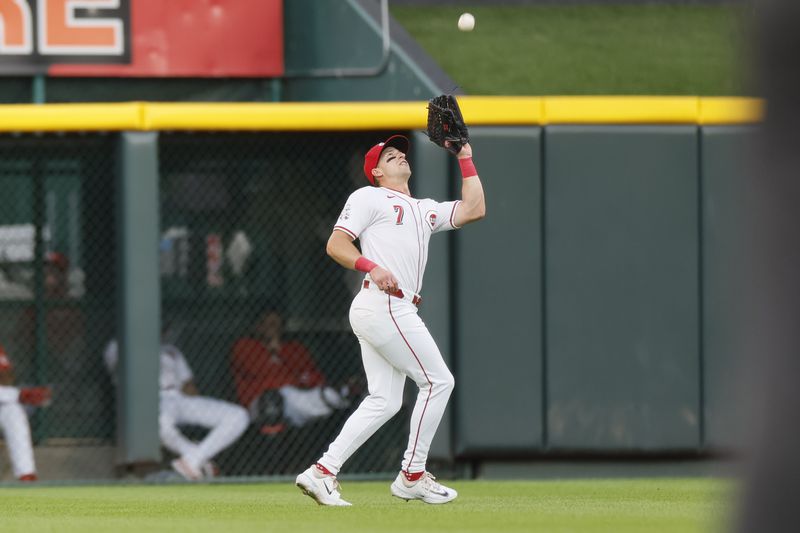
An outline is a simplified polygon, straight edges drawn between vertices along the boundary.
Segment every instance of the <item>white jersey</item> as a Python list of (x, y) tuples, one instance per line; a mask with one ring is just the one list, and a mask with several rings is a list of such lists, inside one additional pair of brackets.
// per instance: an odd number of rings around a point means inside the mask
[(439, 202), (429, 199), (416, 199), (403, 193), (382, 187), (366, 186), (352, 192), (334, 228), (360, 240), (361, 252), (368, 259), (388, 270), (396, 277), (400, 288), (420, 294), (428, 253), (429, 236), (435, 233), (459, 228), (454, 224), (455, 214), (460, 201)]
[[(175, 346), (166, 344), (162, 344), (160, 354), (160, 371), (159, 382), (161, 390), (175, 390), (180, 391), (185, 383), (193, 379), (193, 374), (185, 358), (180, 350)], [(108, 369), (113, 374), (117, 364), (118, 358), (118, 345), (116, 340), (112, 340), (107, 346), (104, 353), (104, 359)]]
[(181, 390), (184, 384), (192, 380), (193, 374), (182, 352), (176, 347), (172, 345), (162, 345), (160, 356), (160, 384), (161, 390)]
[(19, 388), (12, 386), (0, 385), (0, 405), (7, 403), (18, 403), (19, 394), (20, 394)]

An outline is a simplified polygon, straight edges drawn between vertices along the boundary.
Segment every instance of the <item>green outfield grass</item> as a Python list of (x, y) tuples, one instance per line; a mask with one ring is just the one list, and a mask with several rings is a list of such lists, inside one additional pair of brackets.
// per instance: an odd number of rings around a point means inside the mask
[[(502, 95), (602, 94), (729, 95), (745, 94), (746, 36), (746, 12), (741, 8), (728, 6), (654, 5), (585, 5), (581, 6), (482, 6), (466, 7), (394, 6), (390, 12), (454, 80), (469, 94)], [(460, 32), (455, 25), (459, 14), (468, 10), (476, 16), (476, 29), (471, 32)]]
[(33, 487), (0, 489), (0, 530), (4, 532), (113, 533), (202, 532), (295, 532), (338, 533), (427, 531), (432, 532), (507, 532), (678, 533), (719, 531), (725, 525), (732, 488), (729, 482), (711, 479), (641, 479), (635, 480), (527, 481), (464, 481), (451, 483), (461, 494), (455, 502), (441, 506), (397, 500), (389, 495), (388, 482), (344, 482), (343, 495), (355, 505), (349, 508), (321, 508), (290, 484), (264, 484), (73, 487)]

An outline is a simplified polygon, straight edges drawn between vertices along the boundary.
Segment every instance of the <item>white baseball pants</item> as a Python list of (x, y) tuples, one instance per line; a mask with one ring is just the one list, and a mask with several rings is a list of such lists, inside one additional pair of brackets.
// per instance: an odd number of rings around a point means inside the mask
[(417, 312), (416, 306), (407, 300), (390, 296), (375, 289), (362, 289), (353, 300), (350, 310), (350, 322), (361, 346), (363, 363), (368, 383), (369, 394), (349, 418), (338, 435), (319, 462), (334, 474), (338, 473), (344, 463), (363, 443), (401, 409), (406, 375), (417, 384), (419, 390), (411, 418), (408, 444), (402, 463), (402, 469), (407, 472), (424, 472), (431, 442), (438, 427), (454, 385), (454, 378), (447, 367), (435, 342)]
[[(221, 451), (237, 440), (249, 425), (249, 414), (243, 407), (228, 402), (207, 397), (185, 395), (176, 391), (161, 391), (160, 398), (159, 429), (161, 441), (165, 447), (179, 455), (196, 470), (200, 470), (202, 466)], [(177, 428), (181, 425), (195, 425), (211, 429), (205, 438), (198, 443), (189, 440)]]
[(19, 389), (15, 387), (0, 386), (0, 430), (3, 434), (14, 476), (18, 478), (23, 475), (36, 473), (30, 428), (27, 415), (22, 405), (18, 403)]

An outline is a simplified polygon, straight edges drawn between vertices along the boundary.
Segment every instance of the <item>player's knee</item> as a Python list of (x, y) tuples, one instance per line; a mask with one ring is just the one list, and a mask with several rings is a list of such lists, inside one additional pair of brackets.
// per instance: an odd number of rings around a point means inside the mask
[(433, 391), (437, 394), (445, 394), (449, 396), (453, 390), (455, 385), (455, 381), (452, 373), (448, 372), (446, 374), (436, 379), (433, 383)]
[(173, 417), (164, 414), (160, 414), (158, 419), (159, 423), (159, 435), (163, 442), (164, 441), (170, 438), (177, 430), (176, 423)]
[(378, 415), (381, 420), (385, 421), (393, 417), (402, 408), (402, 395), (398, 395), (397, 397), (390, 397), (369, 395), (365, 403), (372, 404), (373, 409), (378, 412)]
[(443, 394), (445, 393), (450, 394), (456, 385), (456, 380), (450, 372), (445, 373), (431, 378), (430, 384), (424, 383), (419, 387), (424, 389), (427, 385), (432, 388), (434, 393)]
[(401, 395), (396, 397), (390, 398), (387, 401), (386, 407), (384, 412), (387, 416), (387, 418), (391, 418), (399, 412), (402, 407), (403, 399)]
[(249, 413), (245, 408), (237, 405), (232, 405), (232, 409), (231, 414), (228, 418), (230, 425), (238, 432), (244, 432), (250, 422)]
[(173, 435), (177, 430), (173, 427), (167, 426), (163, 424), (159, 424), (159, 437), (162, 443), (165, 443), (170, 441)]
[(446, 389), (448, 392), (452, 392), (455, 386), (455, 381), (454, 376), (450, 373), (449, 372), (443, 381), (442, 384)]

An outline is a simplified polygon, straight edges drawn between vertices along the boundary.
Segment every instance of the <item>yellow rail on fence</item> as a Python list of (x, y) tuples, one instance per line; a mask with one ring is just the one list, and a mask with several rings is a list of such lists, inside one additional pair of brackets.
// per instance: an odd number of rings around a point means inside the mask
[[(149, 103), (143, 102), (115, 103), (20, 105), (0, 105), (0, 132), (44, 131), (177, 130), (325, 131), (397, 129), (423, 129), (426, 125), (426, 101), (405, 101), (401, 102), (217, 103)], [(464, 96), (459, 98), (465, 120), (469, 126), (540, 126), (558, 124), (690, 124), (707, 125), (758, 123), (764, 116), (764, 103), (760, 99), (728, 97), (563, 96), (541, 97), (510, 97)]]

